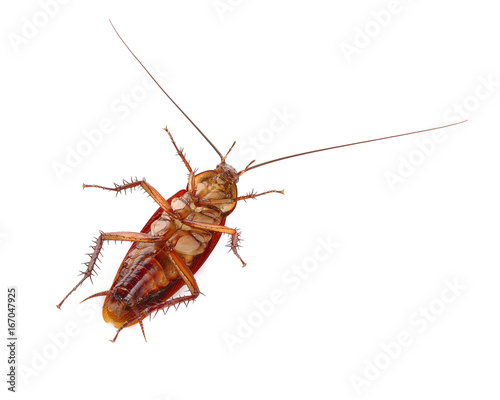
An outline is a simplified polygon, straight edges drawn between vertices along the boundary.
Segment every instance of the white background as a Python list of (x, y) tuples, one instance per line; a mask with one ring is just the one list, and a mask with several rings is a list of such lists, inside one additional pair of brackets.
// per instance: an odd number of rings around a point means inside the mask
[[(360, 391), (366, 399), (498, 397), (500, 305), (498, 181), (500, 63), (498, 13), (489, 1), (401, 1), (389, 18), (387, 1), (220, 1), (230, 8), (218, 13), (212, 1), (70, 1), (47, 13), (39, 0), (2, 5), (1, 125), (2, 215), (0, 219), (2, 283), (18, 287), (18, 398), (49, 396), (54, 399), (123, 398), (159, 399), (358, 398), (353, 376), (366, 380)], [(194, 304), (145, 322), (146, 344), (138, 326), (123, 330), (115, 344), (109, 342), (116, 330), (100, 317), (101, 297), (78, 307), (81, 299), (108, 288), (129, 245), (107, 243), (99, 276), (72, 295), (60, 311), (55, 306), (76, 282), (91, 241), (98, 231), (139, 230), (158, 207), (140, 191), (117, 197), (101, 190), (81, 190), (81, 183), (108, 185), (131, 176), (144, 177), (168, 198), (186, 185), (186, 172), (162, 128), (167, 124), (180, 146), (184, 147), (193, 166), (205, 170), (215, 167), (219, 158), (159, 90), (141, 90), (145, 74), (110, 29), (109, 17), (148, 68), (161, 70), (164, 87), (224, 154), (235, 139), (237, 144), (227, 161), (240, 167), (249, 160), (250, 137), (261, 138), (277, 110), (285, 108), (295, 117), (255, 152), (258, 162), (302, 151), (439, 126), (461, 118), (453, 109), (461, 106), (469, 115), (469, 123), (442, 132), (446, 140), (431, 146), (432, 133), (352, 147), (275, 164), (244, 174), (239, 191), (285, 189), (285, 196), (271, 195), (238, 206), (226, 225), (242, 228), (245, 269), (221, 242), (196, 278), (204, 295)], [(70, 150), (84, 147), (84, 130), (96, 129), (103, 120), (112, 120), (113, 128), (60, 178), (54, 172), (55, 163), (65, 164)], [(311, 265), (319, 240), (338, 242), (339, 247), (295, 287), (283, 279), (296, 266)], [(145, 94), (126, 117), (112, 107), (123, 96)], [(418, 164), (391, 189), (386, 177), (411, 158)], [(236, 335), (244, 320), (255, 325), (241, 342), (229, 347), (224, 335)], [(340, 46), (362, 40), (359, 32), (367, 29), (370, 34), (348, 61)], [(264, 303), (277, 291), (281, 292), (281, 303), (260, 312), (254, 302)], [(403, 348), (393, 344), (392, 359), (382, 354), (405, 331), (411, 344)], [(31, 20), (41, 26), (22, 42), (15, 44)], [(420, 309), (431, 305), (433, 321), (423, 326)], [(459, 284), (458, 296), (446, 290), (446, 282)], [(418, 143), (428, 143), (429, 155), (421, 153)], [(370, 372), (370, 362), (381, 367)]]

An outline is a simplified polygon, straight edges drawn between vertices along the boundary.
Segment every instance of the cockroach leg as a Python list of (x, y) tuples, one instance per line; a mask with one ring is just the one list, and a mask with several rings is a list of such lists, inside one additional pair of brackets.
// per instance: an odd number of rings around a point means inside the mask
[(245, 268), (246, 264), (242, 259), (236, 250), (239, 246), (240, 237), (240, 233), (235, 229), (229, 227), (200, 222), (189, 222), (184, 220), (183, 224), (187, 225), (193, 228), (202, 229), (215, 232), (219, 232), (227, 234), (231, 236), (228, 246), (242, 263)]
[(251, 199), (255, 199), (255, 198), (266, 194), (273, 193), (277, 193), (284, 194), (284, 190), (270, 190), (265, 192), (259, 193), (250, 193), (247, 195), (239, 197), (237, 197), (233, 200), (237, 201)]
[(179, 217), (172, 209), (170, 205), (160, 193), (152, 186), (144, 180), (137, 180), (129, 183), (124, 181), (124, 184), (122, 185), (115, 184), (115, 188), (111, 188), (98, 185), (89, 185), (83, 184), (83, 188), (87, 188), (92, 187), (110, 191), (114, 191), (118, 193), (123, 190), (130, 189), (135, 187), (140, 186), (144, 189), (147, 194), (151, 196), (156, 203), (170, 216), (173, 218), (178, 219)]
[(184, 154), (182, 149), (178, 148), (175, 141), (174, 140), (172, 135), (169, 131), (167, 127), (165, 127), (164, 130), (166, 131), (170, 138), (172, 142), (172, 143), (176, 150), (178, 154), (182, 160), (184, 164), (190, 173), (190, 175), (193, 171), (189, 163), (185, 157), (185, 154)]
[(232, 203), (236, 201), (244, 200), (253, 199), (260, 196), (271, 193), (275, 193), (284, 194), (284, 190), (271, 190), (261, 193), (249, 193), (248, 195), (237, 197), (233, 199), (220, 199), (204, 200), (200, 200), (199, 199), (198, 204), (202, 206), (213, 206), (228, 203)]
[(185, 156), (185, 155), (182, 149), (178, 148), (174, 139), (172, 135), (169, 131), (167, 127), (164, 128), (165, 132), (166, 131), (170, 138), (172, 143), (181, 159), (188, 170), (189, 172), (188, 185), (187, 187), (188, 191), (193, 198), (196, 198), (194, 191), (195, 186), (194, 181), (195, 176), (194, 172)]
[(195, 300), (199, 295), (199, 293), (195, 295), (187, 295), (168, 300), (166, 300), (155, 305), (144, 309), (139, 315), (127, 321), (122, 325), (118, 329), (114, 338), (110, 341), (114, 343), (117, 339), (118, 335), (123, 329), (137, 321), (138, 321), (141, 326), (142, 331), (145, 339), (147, 341), (145, 336), (144, 329), (142, 325), (142, 320), (153, 313), (161, 310), (167, 308), (174, 307), (181, 303), (188, 303)]
[(122, 325), (118, 329), (113, 339), (109, 340), (113, 343), (115, 342), (118, 336), (118, 335), (121, 331), (122, 330), (133, 323), (138, 320), (140, 323), (144, 338), (147, 343), (144, 330), (143, 328), (142, 319), (134, 317), (134, 318), (127, 321)]
[(162, 309), (177, 305), (183, 302), (187, 304), (190, 301), (194, 301), (199, 296), (200, 291), (195, 278), (193, 274), (189, 268), (179, 255), (174, 251), (172, 246), (167, 244), (165, 249), (173, 265), (188, 288), (191, 294), (173, 299), (163, 301), (142, 310), (139, 314), (128, 320), (123, 324), (120, 327), (111, 342), (115, 342), (120, 331), (138, 320), (145, 340), (147, 342), (142, 321), (145, 318), (149, 315)]
[(94, 250), (92, 254), (90, 254), (90, 261), (83, 264), (87, 266), (87, 271), (80, 271), (80, 274), (84, 276), (67, 295), (63, 299), (57, 306), (58, 309), (60, 309), (65, 300), (80, 286), (81, 286), (86, 279), (91, 277), (94, 272), (94, 267), (96, 266), (102, 246), (104, 240), (102, 234), (95, 240), (95, 246), (90, 246)]
[(126, 241), (146, 243), (153, 243), (164, 242), (166, 239), (162, 236), (154, 236), (147, 234), (143, 233), (129, 232), (113, 232), (109, 233), (101, 233), (101, 237), (106, 241)]
[(146, 342), (147, 342), (147, 340), (145, 334), (144, 325), (143, 327), (142, 319), (138, 319), (140, 320), (138, 321), (140, 325), (142, 333), (143, 333), (143, 336)]
[(173, 266), (175, 267), (181, 278), (184, 282), (193, 296), (198, 296), (200, 292), (195, 278), (192, 272), (178, 253), (174, 251), (171, 245), (170, 248), (166, 249), (168, 256), (172, 262)]
[(90, 257), (90, 261), (83, 264), (87, 266), (86, 271), (80, 271), (80, 274), (84, 276), (76, 285), (63, 299), (56, 307), (60, 309), (65, 300), (88, 278), (92, 279), (92, 275), (95, 273), (93, 269), (97, 266), (96, 263), (99, 259), (99, 257), (104, 241), (114, 240), (117, 241), (128, 241), (148, 243), (164, 242), (166, 238), (160, 237), (155, 237), (144, 233), (126, 232), (117, 232), (105, 233), (101, 232), (99, 236), (95, 241), (95, 245), (90, 247), (94, 250)]

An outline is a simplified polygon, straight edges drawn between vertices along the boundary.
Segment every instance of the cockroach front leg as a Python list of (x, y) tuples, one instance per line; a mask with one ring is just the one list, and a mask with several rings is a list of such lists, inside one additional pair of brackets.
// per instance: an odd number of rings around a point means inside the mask
[(194, 191), (194, 181), (195, 175), (193, 170), (185, 156), (185, 155), (182, 148), (179, 148), (174, 140), (172, 135), (167, 128), (166, 126), (164, 129), (167, 133), (171, 139), (172, 143), (176, 150), (179, 156), (188, 170), (189, 174), (188, 183), (188, 188), (187, 186), (188, 191), (192, 198), (196, 198)]
[(76, 285), (63, 299), (56, 307), (60, 309), (65, 300), (89, 277), (92, 282), (92, 277), (95, 273), (95, 267), (99, 268), (96, 264), (99, 259), (100, 254), (104, 241), (108, 241), (112, 240), (119, 241), (127, 241), (147, 243), (153, 243), (162, 242), (166, 240), (164, 237), (157, 237), (142, 233), (128, 232), (117, 232), (105, 233), (101, 232), (99, 236), (91, 247), (93, 249), (93, 253), (89, 254), (91, 259), (87, 262), (83, 264), (88, 268), (84, 271), (80, 271), (80, 274), (84, 276)]

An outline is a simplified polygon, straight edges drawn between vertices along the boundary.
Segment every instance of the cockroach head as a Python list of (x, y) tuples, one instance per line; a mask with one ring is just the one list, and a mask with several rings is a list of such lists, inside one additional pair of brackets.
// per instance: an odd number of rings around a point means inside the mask
[(230, 182), (238, 183), (239, 177), (238, 172), (230, 165), (225, 163), (225, 161), (223, 161), (217, 165), (216, 170), (222, 175)]
[(233, 148), (237, 142), (233, 142), (233, 143), (224, 157), (221, 156), (221, 162), (217, 165), (216, 170), (222, 175), (230, 182), (238, 183), (239, 178), (240, 174), (231, 166), (225, 162), (226, 159), (228, 155)]

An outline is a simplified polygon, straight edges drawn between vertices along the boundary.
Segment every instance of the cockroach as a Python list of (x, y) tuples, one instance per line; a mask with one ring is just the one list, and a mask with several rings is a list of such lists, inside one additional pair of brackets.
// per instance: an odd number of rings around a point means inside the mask
[[(61, 307), (65, 300), (87, 279), (95, 275), (95, 269), (104, 242), (113, 240), (133, 242), (120, 266), (110, 289), (91, 295), (84, 300), (105, 295), (102, 314), (105, 321), (113, 324), (118, 329), (112, 343), (124, 328), (139, 323), (145, 340), (143, 320), (154, 313), (194, 301), (201, 293), (194, 276), (205, 262), (223, 234), (230, 235), (229, 247), (242, 264), (246, 265), (239, 253), (240, 232), (225, 225), (226, 219), (234, 210), (238, 202), (271, 193), (285, 194), (283, 190), (275, 190), (238, 196), (237, 185), (239, 178), (250, 170), (283, 160), (329, 150), (440, 129), (463, 123), (464, 121), (444, 126), (314, 150), (287, 156), (254, 165), (254, 160), (238, 172), (225, 161), (235, 142), (224, 156), (172, 99), (128, 46), (111, 23), (121, 41), (162, 91), (198, 131), (220, 157), (220, 162), (215, 169), (196, 174), (168, 129), (164, 128), (177, 152), (189, 173), (186, 190), (181, 190), (167, 200), (152, 186), (144, 180), (133, 180), (109, 187), (83, 184), (83, 188), (98, 188), (118, 193), (126, 190), (140, 187), (160, 206), (140, 232), (101, 232), (95, 241), (85, 270), (81, 272), (82, 278), (57, 306)], [(190, 294), (173, 297), (185, 284)]]

